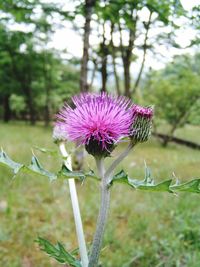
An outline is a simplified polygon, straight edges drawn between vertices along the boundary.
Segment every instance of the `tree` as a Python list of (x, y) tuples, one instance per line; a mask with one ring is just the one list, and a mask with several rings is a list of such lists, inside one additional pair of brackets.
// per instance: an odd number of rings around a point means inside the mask
[[(116, 63), (117, 59), (121, 59), (123, 70), (123, 75), (124, 87), (123, 94), (130, 98), (134, 94), (135, 94), (140, 82), (144, 68), (147, 53), (149, 50), (153, 51), (154, 44), (161, 40), (169, 39), (169, 35), (166, 36), (157, 34), (156, 38), (149, 38), (149, 33), (152, 28), (165, 27), (169, 25), (173, 28), (177, 28), (174, 22), (176, 18), (185, 14), (179, 1), (169, 0), (171, 1), (165, 0), (160, 1), (156, 0), (140, 1), (130, 1), (124, 0), (114, 1), (108, 0), (104, 1), (102, 0), (97, 3), (95, 7), (95, 12), (98, 16), (98, 23), (102, 29), (102, 41), (100, 41), (100, 49), (105, 53), (101, 53), (102, 59), (102, 65), (104, 72), (102, 88), (104, 88), (108, 74), (106, 71), (108, 63), (107, 62), (108, 55), (112, 57), (113, 71), (115, 79), (117, 91), (118, 95), (120, 91), (119, 86), (119, 76), (117, 72)], [(139, 50), (143, 50), (141, 65), (137, 67), (138, 73), (135, 72), (135, 79), (132, 79), (131, 70), (131, 63), (137, 59)], [(108, 38), (106, 41), (104, 28), (110, 28), (110, 42), (108, 45)], [(115, 43), (113, 36), (117, 36), (119, 41)], [(147, 15), (145, 16), (141, 15), (144, 10)]]
[[(2, 14), (0, 26), (0, 54), (1, 58), (0, 63), (1, 68), (0, 73), (0, 100), (3, 105), (4, 121), (9, 121), (11, 117), (10, 99), (13, 94), (15, 100), (22, 96), (25, 101), (27, 110), (26, 115), (30, 120), (33, 125), (38, 118), (45, 120), (45, 124), (48, 125), (51, 117), (52, 101), (53, 90), (56, 90), (55, 85), (60, 86), (56, 74), (66, 67), (62, 60), (56, 54), (54, 50), (47, 50), (46, 45), (50, 39), (52, 33), (55, 28), (54, 24), (50, 21), (56, 13), (56, 17), (60, 16), (60, 24), (63, 18), (72, 19), (68, 12), (63, 12), (59, 6), (54, 4), (46, 4), (39, 0), (33, 1), (21, 0), (23, 1), (12, 0), (8, 3), (4, 1), (0, 3), (0, 9)], [(38, 106), (42, 113), (42, 117), (38, 111)], [(14, 105), (11, 110), (15, 109), (16, 105)]]
[(1, 24), (0, 26), (0, 58), (1, 56), (0, 65), (0, 99), (2, 103), (3, 107), (3, 118), (5, 122), (8, 122), (11, 118), (10, 98), (12, 93), (19, 93), (20, 89), (20, 84), (18, 80), (16, 80), (16, 74), (15, 69), (16, 65), (13, 58), (13, 54), (15, 53), (17, 48), (19, 48), (19, 39), (21, 39), (20, 44), (22, 40), (22, 36), (19, 34), (14, 35), (7, 32)]
[(176, 129), (183, 126), (189, 122), (190, 115), (194, 112), (194, 108), (199, 102), (200, 98), (200, 94), (199, 85), (200, 81), (199, 74), (193, 70), (194, 59), (187, 55), (183, 56), (179, 56), (175, 57), (173, 62), (169, 64), (162, 70), (151, 74), (151, 77), (146, 84), (145, 89), (144, 97), (155, 104), (157, 117), (161, 120), (164, 120), (171, 127), (168, 133), (169, 137), (166, 137), (163, 141), (163, 145), (166, 146), (171, 139), (169, 138), (173, 136)]
[(85, 23), (84, 27), (83, 44), (83, 54), (81, 64), (80, 86), (80, 91), (84, 92), (87, 91), (88, 91), (88, 79), (87, 81), (88, 73), (88, 69), (89, 51), (89, 39), (91, 28), (90, 24), (91, 22), (91, 18), (93, 10), (96, 0), (85, 0), (84, 9)]

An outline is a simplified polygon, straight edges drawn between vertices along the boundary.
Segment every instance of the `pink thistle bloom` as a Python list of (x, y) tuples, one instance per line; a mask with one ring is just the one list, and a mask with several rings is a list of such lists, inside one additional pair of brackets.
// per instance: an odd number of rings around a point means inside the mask
[(138, 105), (134, 105), (133, 108), (133, 113), (134, 117), (137, 116), (139, 116), (151, 119), (153, 116), (153, 108), (151, 107), (143, 107)]
[(133, 119), (133, 115), (131, 107), (131, 101), (125, 97), (122, 96), (118, 97), (111, 96), (106, 93), (96, 94), (84, 93), (71, 98), (75, 107), (73, 108), (68, 105), (65, 105), (57, 116), (57, 124), (62, 125), (65, 130), (67, 139), (75, 142), (79, 145), (84, 144), (88, 152), (93, 155), (102, 155), (102, 153), (106, 151), (106, 155), (110, 155), (109, 150), (112, 150), (115, 143), (117, 143), (120, 139), (129, 135)]

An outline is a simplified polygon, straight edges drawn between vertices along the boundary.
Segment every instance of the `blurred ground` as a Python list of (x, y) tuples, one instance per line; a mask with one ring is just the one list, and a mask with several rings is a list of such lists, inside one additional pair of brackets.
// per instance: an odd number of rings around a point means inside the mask
[[(200, 267), (200, 195), (183, 193), (177, 196), (166, 193), (154, 193), (136, 192), (123, 185), (116, 184), (112, 190), (112, 199), (109, 219), (104, 240), (104, 245), (101, 256), (102, 266), (107, 267), (119, 267), (123, 266), (146, 267)], [(63, 243), (68, 251), (77, 247), (68, 189), (67, 185), (63, 185), (62, 180), (51, 183), (41, 176), (21, 175), (12, 180), (12, 174), (6, 167), (0, 166), (0, 266), (7, 267), (40, 267), (59, 266), (55, 261), (50, 259), (40, 251), (34, 241), (39, 236), (47, 238), (54, 242), (58, 240)], [(131, 177), (144, 178), (144, 159), (151, 168), (155, 177), (159, 180), (171, 178), (173, 171), (182, 181), (200, 177), (200, 152), (188, 148), (170, 144), (168, 148), (162, 148), (156, 140), (152, 140), (146, 144), (139, 145), (131, 155), (118, 167), (128, 170)], [(54, 149), (57, 147), (51, 142), (51, 129), (45, 129), (41, 126), (33, 127), (20, 123), (8, 124), (10, 125), (0, 124), (1, 145), (4, 149), (14, 160), (28, 164), (31, 158), (31, 148), (38, 146)], [(99, 196), (98, 183), (88, 180), (82, 186), (79, 182), (77, 186), (87, 242), (91, 242), (98, 211), (98, 202)], [(60, 169), (61, 159), (48, 155), (48, 156), (34, 149), (35, 153), (46, 168), (50, 170), (56, 170)], [(187, 126), (177, 132), (177, 136), (194, 141), (199, 142), (200, 127)], [(89, 166), (93, 167), (93, 159), (88, 157)]]

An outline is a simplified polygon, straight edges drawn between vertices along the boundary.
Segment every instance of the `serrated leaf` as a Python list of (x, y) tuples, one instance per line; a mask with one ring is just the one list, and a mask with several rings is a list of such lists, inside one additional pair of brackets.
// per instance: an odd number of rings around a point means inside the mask
[(51, 257), (58, 261), (60, 263), (65, 264), (69, 264), (70, 266), (77, 267), (81, 267), (81, 263), (71, 254), (65, 250), (64, 246), (59, 242), (55, 245), (52, 244), (47, 240), (43, 238), (39, 237), (38, 238), (35, 242), (39, 243), (40, 249), (45, 252)]
[(81, 179), (83, 181), (85, 178), (85, 174), (81, 172), (75, 171), (71, 171), (64, 165), (66, 164), (63, 164), (61, 169), (58, 174), (59, 176), (63, 176), (68, 179), (73, 178)]
[(32, 158), (31, 163), (27, 168), (27, 169), (32, 171), (33, 172), (41, 175), (44, 176), (48, 177), (50, 180), (51, 181), (55, 180), (56, 178), (57, 180), (57, 175), (48, 171), (43, 168), (36, 156), (33, 155)]
[(121, 183), (129, 184), (127, 172), (126, 174), (124, 170), (121, 170), (121, 171), (112, 177), (111, 184), (114, 182)]
[(172, 179), (167, 180), (157, 184), (154, 184), (154, 182), (152, 179), (151, 182), (146, 182), (146, 180), (140, 181), (141, 180), (131, 179), (127, 176), (127, 175), (122, 178), (121, 177), (121, 182), (129, 185), (135, 189), (145, 191), (163, 192), (174, 192), (170, 189), (170, 185), (172, 181)]
[(76, 255), (76, 257), (79, 253), (79, 248), (76, 248), (74, 249), (69, 253), (74, 256)]
[(192, 180), (188, 182), (182, 184), (176, 185), (171, 186), (171, 190), (176, 191), (176, 192), (179, 191), (192, 192), (196, 193), (200, 193), (200, 179), (196, 179)]
[(9, 158), (7, 154), (2, 150), (0, 153), (0, 163), (9, 167), (10, 168), (11, 168), (15, 175), (20, 171), (20, 169), (24, 167), (24, 165), (16, 162), (14, 161), (10, 158)]
[(139, 185), (136, 185), (135, 183), (135, 187), (140, 190), (148, 191), (161, 192), (168, 192), (173, 193), (173, 192), (170, 188), (171, 182), (172, 184), (172, 179), (169, 179), (161, 182), (157, 184), (156, 185), (152, 176), (151, 170), (147, 165), (145, 161), (145, 178), (143, 182), (136, 183)]
[(145, 167), (145, 178), (144, 180), (130, 179), (126, 173), (122, 170), (118, 173), (112, 177), (110, 184), (111, 185), (114, 183), (122, 183), (127, 184), (133, 188), (139, 190), (143, 191), (162, 192), (166, 192), (175, 193), (181, 191), (189, 192), (194, 193), (200, 193), (200, 179), (195, 179), (191, 181), (182, 184), (176, 185), (172, 185), (172, 179), (169, 179), (156, 184), (151, 176), (151, 174), (150, 169)]
[(146, 165), (146, 161), (145, 163), (145, 177), (144, 182), (148, 183), (152, 183), (153, 181), (153, 180), (150, 168)]
[(160, 183), (153, 185), (155, 184), (150, 184), (146, 183), (138, 185), (136, 188), (140, 190), (148, 191), (161, 192), (168, 192), (173, 193), (173, 192), (170, 188), (171, 182), (172, 184), (172, 179), (170, 179), (165, 181), (164, 181)]

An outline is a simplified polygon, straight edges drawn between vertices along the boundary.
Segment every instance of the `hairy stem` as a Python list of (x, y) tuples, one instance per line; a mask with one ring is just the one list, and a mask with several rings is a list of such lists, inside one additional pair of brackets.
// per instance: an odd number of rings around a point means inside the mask
[(131, 141), (126, 149), (118, 156), (116, 160), (112, 162), (112, 163), (105, 173), (106, 178), (107, 177), (110, 177), (112, 173), (114, 170), (118, 165), (130, 152), (134, 146), (136, 144), (132, 141)]
[(110, 190), (108, 186), (108, 177), (105, 176), (104, 166), (103, 159), (96, 159), (97, 167), (102, 180), (101, 185), (101, 202), (97, 223), (96, 230), (93, 241), (92, 248), (89, 260), (89, 264), (88, 267), (93, 267), (97, 266), (98, 261), (100, 253), (103, 237), (104, 232), (109, 208), (110, 198)]

